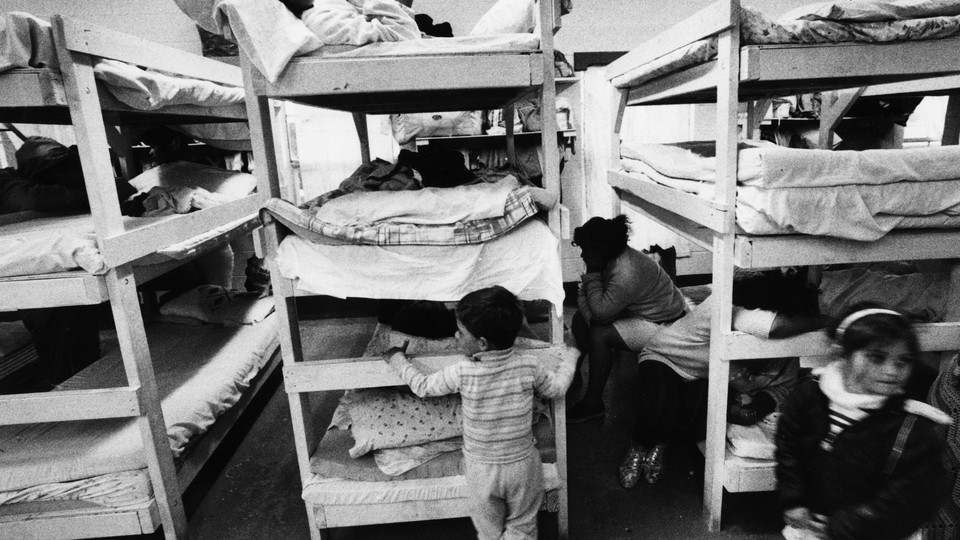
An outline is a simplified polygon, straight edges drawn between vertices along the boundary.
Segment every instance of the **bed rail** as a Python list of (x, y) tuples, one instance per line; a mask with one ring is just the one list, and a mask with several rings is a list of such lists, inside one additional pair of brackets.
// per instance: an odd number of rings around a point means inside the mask
[(606, 78), (610, 80), (628, 73), (634, 69), (656, 60), (699, 40), (719, 34), (731, 28), (739, 28), (740, 0), (719, 0), (663, 32), (608, 65), (606, 69)]

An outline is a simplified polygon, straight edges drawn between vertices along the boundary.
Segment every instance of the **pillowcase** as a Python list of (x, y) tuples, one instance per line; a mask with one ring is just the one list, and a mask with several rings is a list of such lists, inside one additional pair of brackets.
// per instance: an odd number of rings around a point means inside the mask
[(260, 297), (260, 293), (239, 292), (216, 285), (201, 285), (184, 293), (160, 306), (159, 310), (161, 315), (186, 322), (205, 323), (227, 326), (237, 326), (262, 322), (275, 308), (273, 300), (270, 296)]
[(408, 392), (392, 387), (346, 391), (342, 397), (331, 426), (344, 427), (345, 415), (349, 417), (350, 427), (355, 443), (349, 451), (350, 457), (357, 458), (377, 449), (405, 447), (462, 436), (461, 400), (459, 394), (428, 398), (420, 398)]
[(487, 11), (470, 32), (470, 35), (504, 34), (515, 33), (531, 33), (535, 31), (539, 12), (533, 0), (500, 0)]

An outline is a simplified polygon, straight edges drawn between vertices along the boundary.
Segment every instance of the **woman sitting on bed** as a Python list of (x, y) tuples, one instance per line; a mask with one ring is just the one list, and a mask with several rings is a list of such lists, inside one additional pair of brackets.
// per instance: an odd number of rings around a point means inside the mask
[(655, 261), (627, 245), (629, 226), (626, 216), (621, 215), (611, 219), (595, 217), (575, 229), (573, 243), (581, 248), (586, 271), (582, 277), (578, 298), (579, 310), (573, 318), (572, 331), (581, 352), (574, 384), (580, 381), (579, 368), (585, 358), (589, 358), (589, 376), (586, 391), (582, 399), (567, 412), (567, 421), (578, 422), (605, 415), (602, 393), (611, 370), (616, 351), (640, 351), (661, 328), (662, 324), (673, 322), (683, 316), (685, 309), (683, 296), (670, 277)]

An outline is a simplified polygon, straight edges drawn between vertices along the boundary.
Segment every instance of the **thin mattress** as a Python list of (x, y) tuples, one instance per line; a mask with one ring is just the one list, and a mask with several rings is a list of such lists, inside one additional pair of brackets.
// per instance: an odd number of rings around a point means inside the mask
[[(86, 421), (0, 426), (0, 505), (62, 499), (79, 500), (115, 507), (141, 504), (152, 495), (137, 422), (130, 419), (100, 419)], [(279, 346), (275, 317), (269, 317), (264, 322), (237, 327), (197, 326), (160, 323), (149, 327), (148, 338), (170, 444), (178, 460), (191, 441), (208, 430), (218, 417), (235, 403)], [(122, 359), (116, 341), (107, 341), (104, 357), (61, 385), (55, 391), (118, 387), (126, 384)]]
[(485, 243), (453, 246), (423, 246), (321, 245), (291, 234), (280, 243), (276, 261), (280, 274), (295, 281), (295, 287), (307, 292), (343, 298), (348, 297), (449, 301), (456, 301), (473, 290), (494, 285), (504, 286), (525, 300), (548, 300), (559, 310), (564, 297), (557, 240), (545, 223), (536, 219), (527, 221), (509, 233)]
[[(830, 236), (866, 241), (876, 240), (895, 228), (960, 228), (960, 146), (853, 151), (805, 150), (787, 148), (764, 142), (742, 141), (738, 153), (737, 224), (745, 233), (766, 235), (795, 233)], [(685, 143), (670, 145), (625, 142), (621, 146), (621, 165), (627, 171), (647, 180), (709, 198), (713, 198), (716, 182), (715, 146), (713, 142)]]
[[(112, 60), (99, 59), (94, 62), (94, 75), (117, 100), (135, 109), (151, 111), (174, 105), (195, 107), (196, 112), (209, 114), (213, 110), (220, 110), (220, 114), (235, 117), (245, 117), (244, 90), (240, 87), (231, 87), (206, 81), (184, 78), (153, 71), (148, 71), (133, 65)], [(0, 32), (5, 38), (0, 44), (0, 74), (7, 70), (19, 68), (45, 68), (60, 71), (50, 23), (26, 13), (8, 12), (0, 16)]]
[[(960, 35), (960, 3), (955, 0), (934, 0), (927, 2), (872, 2), (860, 1), (841, 3), (814, 4), (796, 9), (774, 20), (750, 8), (741, 6), (741, 44), (746, 45), (783, 44), (810, 45), (849, 42), (888, 43), (900, 41), (938, 39)], [(717, 38), (696, 41), (645, 64), (633, 68), (612, 78), (611, 82), (618, 88), (633, 87), (653, 79), (715, 58), (717, 53)]]

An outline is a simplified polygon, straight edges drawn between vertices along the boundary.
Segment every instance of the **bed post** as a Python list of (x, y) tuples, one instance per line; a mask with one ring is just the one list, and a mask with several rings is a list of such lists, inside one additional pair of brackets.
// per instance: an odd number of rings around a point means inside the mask
[(944, 146), (960, 144), (960, 93), (951, 93), (948, 100), (943, 133), (941, 143)]
[(726, 407), (728, 394), (729, 364), (725, 354), (725, 345), (731, 331), (735, 228), (735, 207), (737, 164), (739, 62), (740, 58), (739, 35), (739, 0), (730, 0), (728, 17), (731, 23), (719, 36), (717, 82), (717, 134), (716, 147), (718, 188), (716, 192), (716, 200), (724, 210), (722, 230), (714, 233), (712, 308), (708, 387), (708, 401), (703, 504), (709, 531), (719, 531), (721, 524), (721, 511), (724, 486), (726, 424)]
[(359, 112), (354, 112), (352, 114), (358, 137), (360, 143), (361, 159), (363, 164), (370, 163), (371, 159), (369, 137), (366, 114)]
[(823, 149), (832, 149), (836, 129), (840, 122), (857, 100), (868, 87), (859, 87), (854, 89), (826, 92), (822, 93), (818, 148)]
[[(295, 291), (292, 281), (282, 277), (276, 265), (276, 254), (281, 240), (285, 231), (275, 221), (259, 229), (259, 236), (270, 273), (278, 325), (282, 358), (286, 367), (303, 361), (301, 338), (295, 299)], [(280, 197), (279, 177), (268, 98), (257, 94), (253, 82), (257, 74), (249, 58), (241, 51), (241, 60), (252, 146), (254, 153), (258, 160), (256, 171), (259, 191), (273, 197)], [(301, 487), (309, 479), (310, 471), (309, 459), (311, 451), (317, 443), (316, 432), (312, 418), (308, 393), (288, 393)], [(319, 540), (319, 532), (314, 521), (312, 508), (305, 502), (312, 539)]]

